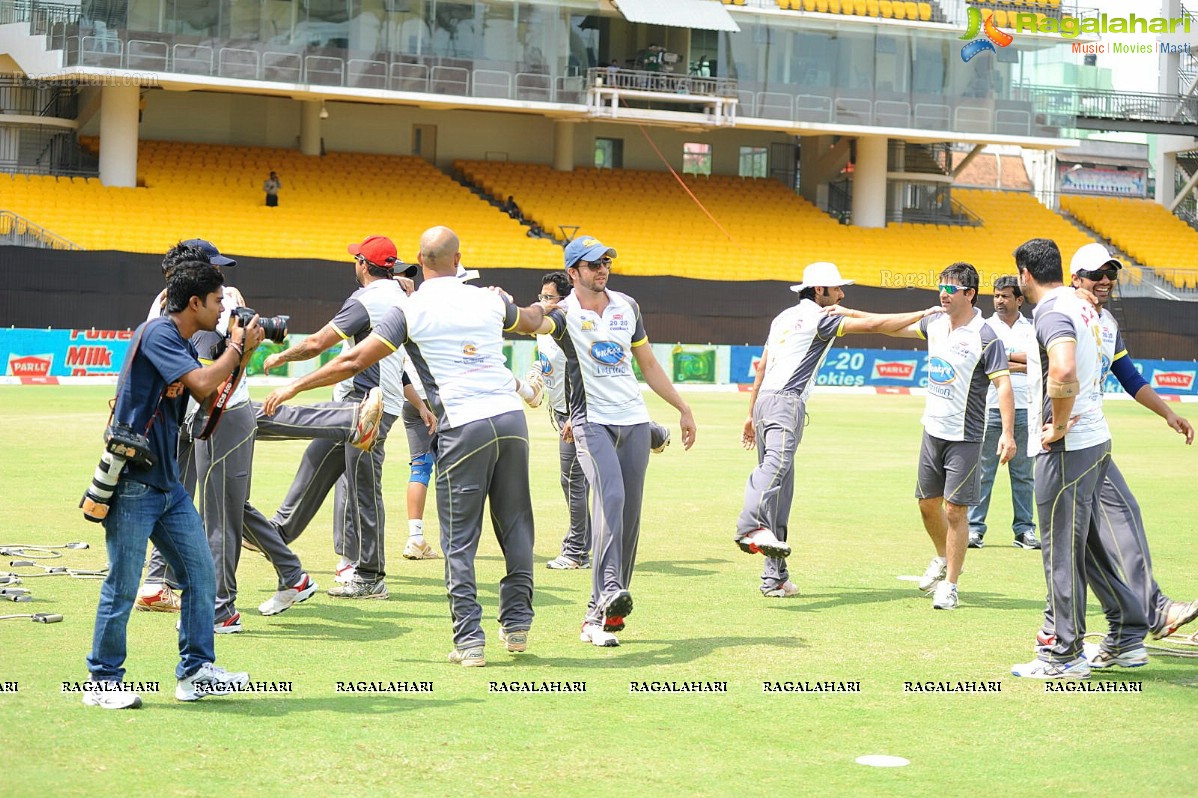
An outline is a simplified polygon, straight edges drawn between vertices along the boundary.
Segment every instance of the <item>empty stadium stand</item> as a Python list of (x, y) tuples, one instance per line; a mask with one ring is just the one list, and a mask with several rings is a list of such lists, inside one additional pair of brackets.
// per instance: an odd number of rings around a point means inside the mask
[[(291, 150), (144, 140), (140, 145), (138, 188), (106, 188), (95, 178), (16, 174), (0, 176), (3, 206), (85, 249), (161, 253), (179, 240), (201, 235), (218, 242), (223, 251), (249, 255), (347, 260), (346, 244), (378, 232), (393, 237), (403, 258), (414, 261), (420, 233), (432, 226), (446, 223), (461, 236), (464, 264), (552, 269), (560, 264), (561, 252), (550, 241), (527, 238), (526, 228), (486, 203), (426, 161), (417, 157), (335, 152), (315, 159)], [(264, 208), (261, 184), (270, 169), (278, 172), (283, 182), (280, 207)]]
[(984, 221), (981, 226), (948, 226), (894, 223), (883, 229), (864, 229), (844, 226), (775, 180), (685, 176), (686, 192), (670, 173), (585, 169), (563, 174), (543, 165), (461, 160), (455, 165), (467, 179), (495, 197), (513, 195), (526, 216), (552, 231), (577, 226), (618, 249), (617, 272), (639, 275), (671, 275), (720, 280), (795, 280), (804, 264), (817, 260), (836, 261), (845, 276), (865, 285), (889, 287), (932, 287), (940, 270), (954, 261), (967, 260), (979, 268), (984, 287), (1000, 275), (1013, 273), (1012, 250), (1026, 239), (1039, 235), (1057, 240), (1065, 256), (1092, 240), (1025, 192), (957, 190), (953, 196)]
[(1155, 274), (1177, 288), (1190, 289), (1198, 288), (1198, 232), (1170, 212), (1163, 206), (1151, 200), (1117, 197), (1061, 196), (1061, 207), (1086, 226), (1098, 232), (1141, 264), (1151, 267)]

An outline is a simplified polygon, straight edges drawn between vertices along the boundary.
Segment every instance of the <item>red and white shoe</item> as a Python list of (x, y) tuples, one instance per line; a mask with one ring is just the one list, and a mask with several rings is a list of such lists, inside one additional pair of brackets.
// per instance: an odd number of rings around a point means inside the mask
[(350, 444), (356, 448), (368, 452), (372, 451), (378, 439), (378, 435), (383, 414), (383, 395), (380, 387), (371, 388), (359, 405), (356, 417), (354, 431), (350, 438)]
[(259, 606), (260, 613), (265, 616), (270, 616), (282, 613), (294, 605), (305, 601), (317, 591), (318, 586), (305, 572), (299, 581), (293, 587), (278, 591), (269, 599)]

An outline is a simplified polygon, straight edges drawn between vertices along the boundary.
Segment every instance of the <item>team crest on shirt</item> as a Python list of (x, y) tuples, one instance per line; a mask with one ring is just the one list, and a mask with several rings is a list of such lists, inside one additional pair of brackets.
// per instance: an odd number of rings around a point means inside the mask
[(475, 343), (471, 341), (465, 341), (462, 345), (462, 352), (464, 357), (469, 358), (473, 358), (478, 356), (477, 348)]
[(554, 372), (552, 363), (545, 355), (538, 353), (536, 364), (536, 367), (546, 376), (551, 376)]
[(596, 328), (595, 321), (587, 319), (581, 322), (581, 331), (594, 331)]
[(956, 376), (955, 371), (950, 363), (938, 357), (933, 357), (928, 362), (927, 369), (929, 382), (938, 385), (947, 385), (954, 381)]
[(624, 362), (626, 355), (624, 349), (619, 343), (608, 341), (600, 341), (595, 343), (591, 346), (590, 353), (593, 359), (606, 366), (618, 366)]

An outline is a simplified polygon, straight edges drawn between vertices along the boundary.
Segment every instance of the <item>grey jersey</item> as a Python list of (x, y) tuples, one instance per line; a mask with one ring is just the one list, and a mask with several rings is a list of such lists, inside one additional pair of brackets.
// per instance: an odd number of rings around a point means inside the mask
[[(388, 279), (378, 279), (355, 291), (346, 301), (330, 323), (342, 338), (357, 344), (366, 338), (391, 308), (404, 306), (407, 296), (396, 281)], [(364, 393), (377, 386), (383, 387), (384, 409), (392, 415), (399, 415), (403, 409), (404, 353), (397, 352), (339, 384), (334, 391), (334, 400), (344, 400), (354, 390)]]
[(1053, 443), (1048, 451), (1075, 451), (1092, 447), (1110, 440), (1110, 433), (1102, 409), (1102, 384), (1104, 375), (1102, 351), (1102, 329), (1098, 311), (1088, 303), (1078, 299), (1071, 287), (1061, 286), (1052, 290), (1035, 306), (1034, 317), (1037, 345), (1028, 354), (1029, 391), (1030, 395), (1028, 455), (1033, 457), (1043, 452), (1040, 442), (1040, 431), (1043, 425), (1052, 422), (1052, 402), (1046, 391), (1049, 366), (1048, 350), (1063, 342), (1075, 342), (1075, 366), (1079, 389), (1071, 413), (1079, 418), (1064, 438)]
[(828, 315), (815, 301), (805, 299), (781, 313), (772, 321), (766, 345), (767, 363), (760, 390), (797, 393), (804, 399), (809, 395), (819, 370), (836, 338), (843, 334), (844, 317)]
[(919, 324), (919, 331), (928, 341), (927, 385), (925, 408), (922, 422), (929, 435), (948, 441), (981, 442), (984, 432), (987, 389), (991, 380), (1009, 374), (1009, 366), (1005, 349), (992, 328), (983, 319), (980, 312), (975, 309), (969, 322), (954, 329), (947, 313), (924, 317)]

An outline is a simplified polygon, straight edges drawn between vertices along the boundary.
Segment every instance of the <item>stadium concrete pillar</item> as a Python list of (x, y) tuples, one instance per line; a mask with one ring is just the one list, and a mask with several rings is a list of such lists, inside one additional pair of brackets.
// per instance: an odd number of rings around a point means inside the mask
[(884, 227), (886, 222), (886, 204), (888, 139), (881, 136), (863, 136), (856, 139), (856, 161), (854, 165), (852, 193), (852, 225), (856, 227), (875, 228)]
[(556, 171), (567, 172), (572, 172), (574, 168), (574, 134), (576, 127), (576, 122), (557, 119), (554, 123), (554, 153), (553, 166)]
[(111, 187), (135, 187), (137, 178), (138, 138), (138, 125), (140, 90), (138, 85), (105, 85), (102, 89), (101, 105), (99, 169), (101, 184)]
[(301, 105), (300, 134), (300, 150), (303, 155), (316, 156), (321, 155), (321, 124), (320, 113), (323, 105), (321, 100), (302, 100)]

